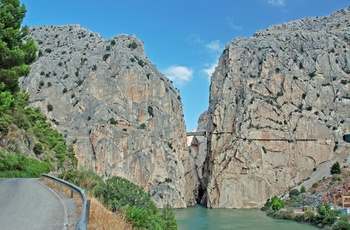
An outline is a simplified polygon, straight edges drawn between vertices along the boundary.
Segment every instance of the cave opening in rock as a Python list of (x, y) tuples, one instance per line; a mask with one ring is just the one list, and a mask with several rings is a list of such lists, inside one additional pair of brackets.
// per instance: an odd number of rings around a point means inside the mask
[(202, 204), (202, 202), (201, 202), (204, 195), (205, 190), (203, 189), (201, 185), (198, 187), (198, 195), (196, 200), (197, 202), (197, 204)]

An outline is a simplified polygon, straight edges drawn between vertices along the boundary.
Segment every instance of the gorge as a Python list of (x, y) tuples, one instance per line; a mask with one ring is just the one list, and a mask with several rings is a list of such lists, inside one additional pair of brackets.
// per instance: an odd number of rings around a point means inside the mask
[(39, 48), (39, 58), (31, 67), (30, 75), (20, 78), (20, 87), (30, 95), (31, 106), (40, 108), (54, 126), (73, 146), (80, 165), (93, 168), (97, 174), (106, 178), (116, 175), (123, 177), (143, 187), (161, 208), (168, 203), (177, 208), (184, 208), (199, 203), (210, 208), (258, 208), (274, 195), (281, 195), (292, 188), (301, 184), (318, 173), (317, 169), (327, 163), (338, 161), (347, 164), (348, 148), (342, 140), (342, 134), (349, 132), (350, 80), (350, 8), (344, 8), (327, 17), (302, 19), (274, 26), (257, 32), (250, 38), (236, 38), (226, 45), (211, 80), (209, 107), (200, 117), (197, 131), (206, 131), (206, 136), (194, 136), (188, 150), (180, 93), (146, 56), (143, 42), (134, 36), (120, 35), (108, 40), (78, 25), (30, 27), (30, 35), (36, 42)]

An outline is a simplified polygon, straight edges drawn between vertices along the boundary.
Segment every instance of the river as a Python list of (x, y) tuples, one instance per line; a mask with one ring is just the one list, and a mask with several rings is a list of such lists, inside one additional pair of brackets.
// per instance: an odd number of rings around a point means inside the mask
[(176, 216), (178, 223), (179, 230), (216, 230), (227, 229), (252, 230), (256, 229), (261, 230), (316, 230), (317, 228), (305, 223), (299, 223), (292, 221), (273, 219), (266, 216), (266, 213), (256, 209), (252, 210), (232, 209), (208, 209), (198, 205), (197, 206), (184, 209), (175, 210)]

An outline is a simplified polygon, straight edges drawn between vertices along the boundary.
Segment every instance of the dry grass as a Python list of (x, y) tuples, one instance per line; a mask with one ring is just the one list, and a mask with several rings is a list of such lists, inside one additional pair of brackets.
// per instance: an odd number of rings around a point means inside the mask
[[(110, 211), (105, 207), (94, 197), (89, 196), (88, 199), (90, 199), (90, 215), (88, 227), (89, 230), (113, 230), (117, 229), (124, 230), (129, 230), (133, 229), (131, 224), (126, 220), (123, 214), (119, 213), (114, 213)], [(81, 199), (79, 195), (73, 192), (73, 197), (76, 201), (78, 209), (80, 215), (82, 203)], [(56, 182), (53, 187), (51, 181), (42, 181), (48, 186), (56, 190), (56, 191), (60, 191), (60, 185)], [(71, 196), (71, 190), (63, 186), (62, 191), (63, 194), (69, 197)]]
[(127, 222), (127, 221), (124, 216), (120, 213), (113, 213), (110, 211), (100, 203), (97, 199), (93, 197), (89, 199), (91, 200), (90, 207), (90, 221), (88, 227), (89, 230), (116, 230), (114, 229), (128, 230), (133, 229), (131, 224)]

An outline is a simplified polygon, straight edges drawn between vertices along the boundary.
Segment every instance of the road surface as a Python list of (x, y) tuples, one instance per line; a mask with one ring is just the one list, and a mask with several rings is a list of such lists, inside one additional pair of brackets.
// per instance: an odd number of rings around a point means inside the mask
[(13, 179), (0, 179), (0, 230), (48, 230), (65, 229), (66, 213), (63, 202), (58, 195), (39, 182), (39, 179), (23, 179), (15, 178)]

